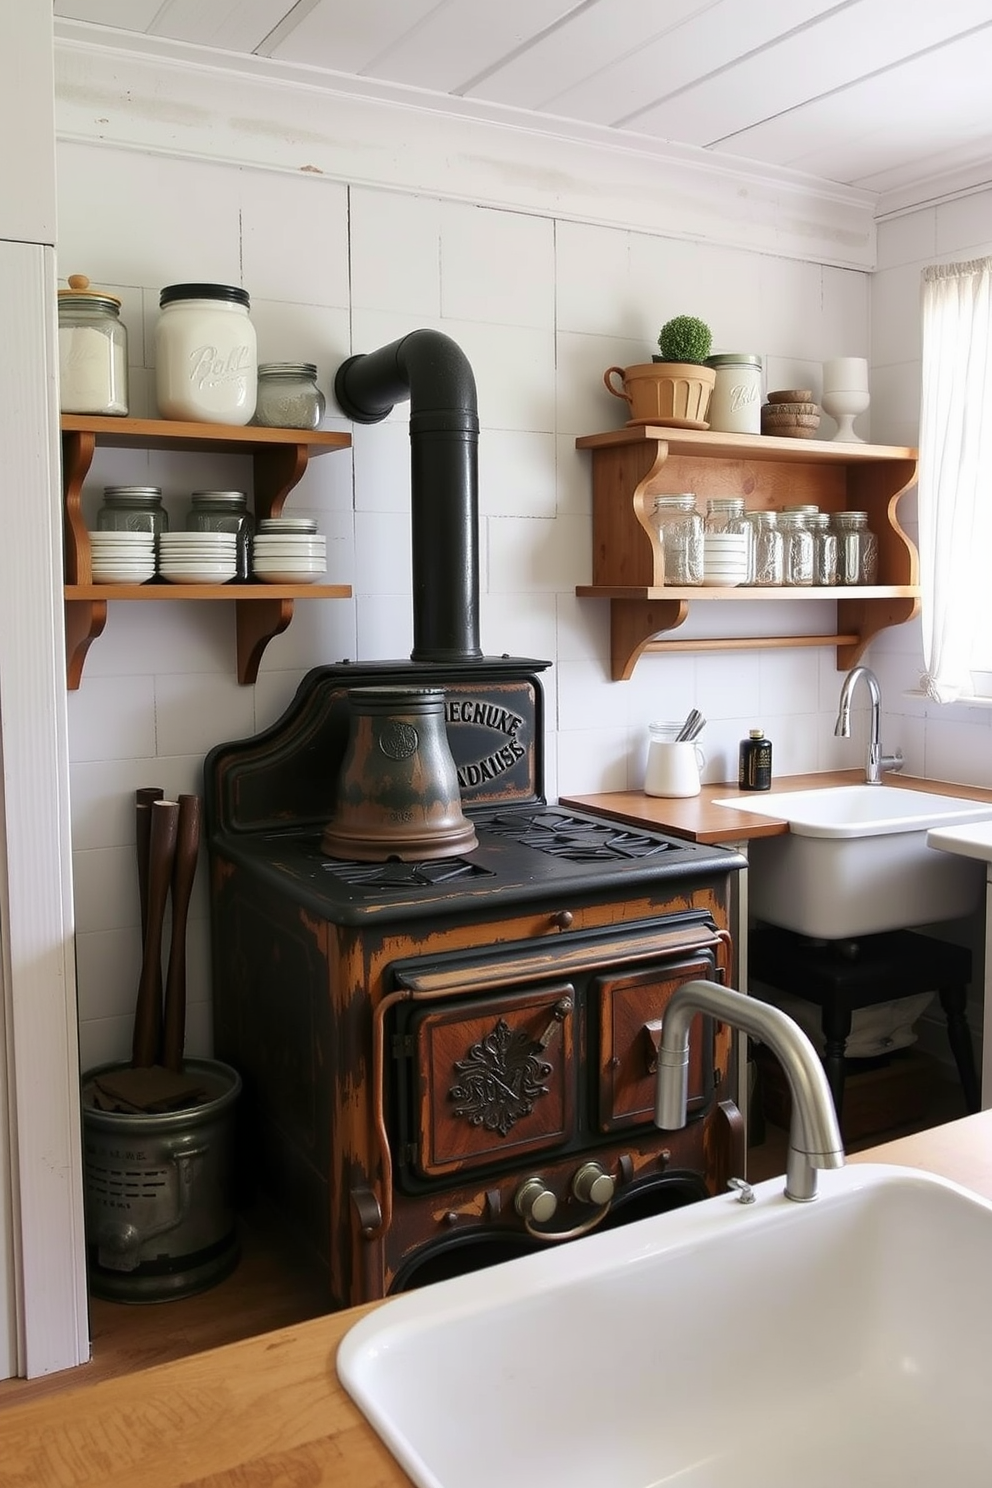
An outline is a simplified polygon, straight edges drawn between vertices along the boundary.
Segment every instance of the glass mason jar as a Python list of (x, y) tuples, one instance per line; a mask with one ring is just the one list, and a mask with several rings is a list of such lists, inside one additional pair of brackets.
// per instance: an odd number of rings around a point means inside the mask
[(214, 284), (181, 284), (164, 287), (160, 295), (161, 312), (155, 328), (157, 409), (163, 418), (246, 426), (254, 415), (257, 392), (257, 350), (255, 330), (249, 318), (250, 300), (247, 292), (237, 287)]
[(699, 586), (703, 580), (703, 519), (696, 506), (694, 493), (682, 493), (677, 495), (660, 496), (655, 499), (652, 520), (660, 540), (663, 563), (662, 583), (668, 586)]
[(236, 533), (236, 578), (247, 581), (251, 572), (251, 541), (254, 530), (253, 519), (247, 508), (247, 494), (233, 489), (212, 491), (196, 491), (191, 493), (191, 505), (185, 520), (186, 531), (231, 532)]
[(795, 509), (782, 511), (779, 517), (778, 524), (783, 536), (783, 582), (785, 586), (807, 587), (812, 585), (814, 569), (814, 544), (812, 531), (808, 525), (806, 512)]
[(778, 527), (777, 513), (773, 511), (756, 511), (749, 516), (754, 525), (752, 585), (763, 587), (782, 587), (784, 580), (784, 553), (783, 536)]
[(313, 363), (271, 363), (259, 363), (256, 407), (252, 422), (259, 426), (305, 429), (315, 429), (319, 427), (325, 411), (325, 398), (316, 384), (317, 368)]
[(710, 401), (707, 418), (711, 431), (760, 434), (762, 360), (759, 355), (740, 353), (715, 354), (707, 359), (706, 365), (715, 370), (716, 378)]
[(126, 416), (128, 412), (127, 332), (119, 317), (121, 299), (106, 292), (92, 289), (85, 275), (70, 275), (67, 288), (58, 292), (59, 395), (61, 411), (67, 413)]
[(169, 529), (168, 513), (162, 508), (162, 488), (148, 486), (110, 486), (104, 488), (104, 502), (97, 514), (97, 531), (123, 531), (150, 532), (157, 538)]
[(877, 582), (878, 559), (877, 536), (869, 529), (867, 513), (863, 511), (835, 512), (833, 523), (838, 539), (838, 582), (842, 585), (870, 585)]
[(817, 512), (809, 518), (814, 540), (814, 586), (836, 586), (838, 582), (838, 542), (837, 535), (832, 526), (829, 514), (824, 512)]
[(707, 510), (704, 522), (704, 531), (710, 533), (741, 533), (747, 531), (748, 525), (745, 515), (745, 502), (742, 496), (732, 498), (712, 498), (707, 501)]

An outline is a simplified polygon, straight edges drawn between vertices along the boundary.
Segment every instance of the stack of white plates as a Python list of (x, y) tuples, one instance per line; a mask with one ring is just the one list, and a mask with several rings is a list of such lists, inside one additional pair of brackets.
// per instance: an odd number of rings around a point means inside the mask
[[(252, 566), (255, 577), (263, 582), (278, 583), (309, 583), (315, 581), (326, 572), (326, 538), (316, 532), (316, 524), (309, 519), (270, 519), (261, 521), (258, 535), (254, 538), (252, 552)], [(309, 527), (298, 524), (309, 523)]]
[(141, 584), (155, 576), (155, 537), (150, 531), (94, 531), (89, 533), (91, 549), (93, 583), (126, 583)]
[(174, 583), (203, 583), (222, 584), (235, 578), (237, 569), (237, 535), (232, 532), (180, 532), (162, 534), (159, 540), (159, 570), (163, 578)]
[(703, 584), (707, 586), (732, 587), (745, 583), (748, 576), (748, 534), (716, 533), (705, 533), (704, 540)]

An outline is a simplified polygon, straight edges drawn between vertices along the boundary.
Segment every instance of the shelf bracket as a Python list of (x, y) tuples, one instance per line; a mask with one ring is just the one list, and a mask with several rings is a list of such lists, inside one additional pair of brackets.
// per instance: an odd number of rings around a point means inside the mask
[(838, 602), (838, 630), (855, 632), (858, 638), (854, 644), (837, 644), (837, 671), (847, 671), (857, 664), (873, 638), (889, 627), (902, 624), (916, 617), (920, 613), (921, 601), (916, 597), (894, 597), (882, 599), (843, 599)]
[(612, 598), (610, 602), (611, 620), (611, 680), (629, 680), (638, 659), (655, 636), (662, 632), (672, 630), (683, 624), (689, 613), (688, 602), (681, 600), (653, 600)]
[(256, 680), (261, 658), (269, 642), (289, 626), (293, 613), (293, 599), (274, 598), (269, 600), (236, 601), (237, 651), (237, 675), (241, 685), (253, 684)]
[(107, 601), (67, 600), (64, 605), (65, 617), (67, 684), (68, 690), (79, 690), (86, 654), (92, 641), (102, 633), (107, 620)]

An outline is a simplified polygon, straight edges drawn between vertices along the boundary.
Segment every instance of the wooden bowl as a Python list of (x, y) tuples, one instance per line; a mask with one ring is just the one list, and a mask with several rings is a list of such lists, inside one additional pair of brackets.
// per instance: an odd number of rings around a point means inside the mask
[(813, 438), (818, 428), (821, 415), (819, 406), (807, 400), (793, 402), (765, 403), (761, 409), (761, 434), (783, 437)]
[(812, 390), (799, 390), (792, 389), (769, 392), (767, 396), (767, 402), (771, 404), (810, 403), (813, 397)]

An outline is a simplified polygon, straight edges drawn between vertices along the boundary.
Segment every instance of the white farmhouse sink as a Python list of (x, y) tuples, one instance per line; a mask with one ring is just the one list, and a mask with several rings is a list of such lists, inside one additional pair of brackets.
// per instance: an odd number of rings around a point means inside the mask
[(984, 876), (978, 863), (929, 849), (925, 836), (930, 828), (992, 818), (992, 803), (891, 786), (850, 785), (807, 790), (765, 792), (759, 799), (719, 798), (714, 804), (755, 815), (789, 821), (789, 834), (752, 840), (749, 847), (749, 902), (752, 913), (760, 919), (815, 938), (841, 939), (955, 918), (974, 910), (983, 895)]
[(947, 1181), (897, 1168), (865, 1165), (820, 1174), (820, 1197), (807, 1205), (784, 1199), (781, 1178), (757, 1186), (749, 1207), (728, 1195), (401, 1296), (364, 1318), (344, 1338), (336, 1360), (340, 1380), (419, 1488), (656, 1488), (667, 1483), (683, 1488), (837, 1488), (841, 1484), (867, 1488), (988, 1488), (990, 1467), (992, 1292), (987, 1279), (992, 1243), (992, 1204)]

